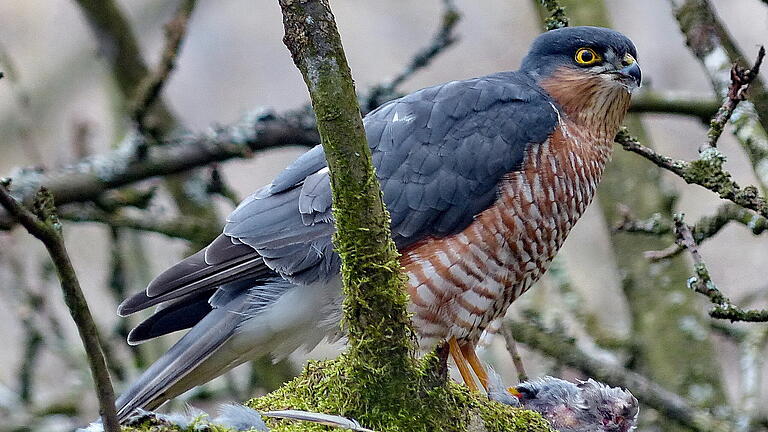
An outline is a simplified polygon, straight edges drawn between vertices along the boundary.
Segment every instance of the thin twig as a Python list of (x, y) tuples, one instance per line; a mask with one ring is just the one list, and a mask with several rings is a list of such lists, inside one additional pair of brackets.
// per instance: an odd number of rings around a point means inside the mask
[(501, 332), (502, 331), (505, 341), (506, 348), (510, 355), (517, 372), (518, 382), (522, 383), (523, 382), (528, 381), (528, 375), (526, 371), (517, 347), (515, 339), (506, 326), (502, 326)]
[(633, 152), (644, 157), (658, 166), (671, 172), (684, 179), (687, 183), (700, 185), (718, 194), (721, 198), (729, 200), (743, 207), (757, 212), (764, 217), (768, 217), (768, 203), (765, 198), (760, 195), (756, 187), (750, 185), (743, 188), (736, 183), (729, 172), (722, 168), (726, 157), (715, 148), (710, 148), (700, 154), (699, 158), (690, 162), (674, 159), (658, 153), (651, 149), (639, 143), (637, 139), (629, 135), (625, 128), (618, 133), (615, 141), (626, 150)]
[(708, 297), (715, 306), (709, 313), (712, 318), (728, 319), (733, 321), (768, 322), (768, 310), (744, 310), (734, 305), (729, 298), (722, 293), (711, 279), (708, 269), (700, 253), (690, 228), (683, 220), (681, 215), (674, 216), (675, 231), (681, 244), (688, 250), (694, 262), (694, 271), (695, 275), (688, 280), (689, 288)]
[(761, 46), (759, 50), (757, 58), (752, 68), (746, 69), (736, 64), (731, 67), (730, 77), (731, 83), (729, 87), (725, 101), (711, 121), (709, 130), (707, 134), (707, 141), (702, 147), (701, 151), (716, 147), (718, 141), (726, 125), (740, 102), (746, 99), (746, 92), (750, 85), (758, 75), (761, 64), (765, 55), (765, 48)]
[(696, 431), (707, 432), (715, 431), (724, 432), (734, 431), (734, 427), (727, 422), (716, 418), (707, 412), (693, 406), (680, 396), (667, 390), (663, 387), (642, 375), (615, 364), (608, 363), (594, 356), (590, 356), (578, 347), (572, 338), (546, 328), (534, 319), (524, 321), (506, 321), (505, 326), (516, 341), (555, 359), (557, 362), (576, 369), (588, 376), (615, 386), (619, 386), (629, 389), (642, 403), (654, 408), (665, 417)]
[(0, 183), (0, 204), (26, 228), (28, 232), (40, 240), (46, 247), (57, 270), (65, 300), (83, 342), (94, 381), (105, 432), (119, 432), (120, 428), (116, 414), (114, 393), (106, 363), (99, 341), (98, 331), (86, 301), (84, 297), (61, 235), (61, 227), (55, 212), (52, 195), (43, 188), (37, 195), (33, 213), (11, 196), (8, 190), (9, 180), (5, 180)]
[(181, 50), (182, 43), (187, 32), (187, 25), (196, 4), (196, 0), (182, 0), (173, 19), (165, 26), (166, 39), (160, 62), (155, 70), (146, 76), (138, 86), (133, 100), (130, 105), (131, 117), (143, 135), (149, 132), (145, 124), (146, 115), (157, 100), (168, 78), (175, 67), (177, 58)]
[[(749, 210), (732, 203), (725, 203), (719, 207), (714, 214), (701, 217), (692, 227), (693, 236), (697, 244), (712, 238), (731, 222), (738, 223), (746, 227), (755, 235), (760, 235), (768, 230), (768, 219)], [(672, 220), (657, 214), (648, 219), (642, 220), (635, 219), (626, 208), (622, 208), (619, 212), (622, 218), (614, 227), (614, 231), (655, 235), (659, 236), (674, 235), (674, 224)], [(683, 251), (684, 247), (674, 242), (667, 248), (657, 251), (647, 251), (644, 256), (652, 261), (658, 261), (674, 257)]]
[(398, 87), (415, 73), (428, 65), (440, 54), (458, 40), (455, 34), (455, 29), (462, 16), (452, 0), (443, 0), (443, 11), (440, 25), (428, 45), (417, 52), (405, 68), (387, 83), (373, 87), (365, 100), (364, 106), (369, 111), (387, 101), (399, 96), (397, 92)]

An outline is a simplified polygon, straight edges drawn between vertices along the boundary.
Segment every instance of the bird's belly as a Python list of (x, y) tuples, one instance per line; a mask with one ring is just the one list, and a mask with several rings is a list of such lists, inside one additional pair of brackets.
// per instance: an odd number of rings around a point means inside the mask
[(500, 186), (499, 197), (493, 205), (484, 211), (462, 232), (442, 238), (428, 238), (403, 251), (401, 262), (408, 278), (408, 289), (411, 297), (410, 310), (423, 347), (428, 347), (443, 339), (454, 337), (474, 344), (491, 321), (504, 315), (509, 305), (524, 292), (544, 273), (572, 227), (590, 202), (608, 154), (590, 152), (586, 154), (554, 148), (547, 142), (535, 149), (536, 154), (529, 154), (524, 169), (507, 175)]

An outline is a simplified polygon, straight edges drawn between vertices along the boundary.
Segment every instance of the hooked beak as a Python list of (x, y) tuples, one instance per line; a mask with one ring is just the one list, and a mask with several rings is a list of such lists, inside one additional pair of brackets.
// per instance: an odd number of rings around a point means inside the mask
[(642, 82), (642, 75), (641, 70), (637, 62), (633, 61), (631, 64), (619, 70), (618, 69), (618, 74), (623, 77), (630, 81), (632, 88), (629, 90), (633, 90), (640, 87)]

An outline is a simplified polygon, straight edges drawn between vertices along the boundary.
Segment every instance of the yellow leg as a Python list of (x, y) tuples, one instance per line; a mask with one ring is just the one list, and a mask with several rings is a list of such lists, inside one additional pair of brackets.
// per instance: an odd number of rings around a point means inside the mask
[(478, 391), (478, 389), (470, 370), (455, 337), (451, 337), (449, 341), (449, 351), (466, 385), (473, 391)]
[(472, 368), (479, 380), (483, 388), (487, 391), (488, 389), (488, 376), (482, 364), (477, 355), (473, 346), (469, 345), (464, 345), (466, 346), (461, 347), (462, 354)]

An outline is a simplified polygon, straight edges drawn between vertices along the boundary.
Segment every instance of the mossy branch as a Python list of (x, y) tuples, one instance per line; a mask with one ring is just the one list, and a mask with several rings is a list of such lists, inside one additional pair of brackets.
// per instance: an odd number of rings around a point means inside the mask
[[(729, 72), (735, 63), (744, 63), (747, 58), (739, 49), (718, 16), (709, 0), (669, 0), (674, 10), (674, 15), (691, 51), (700, 63), (711, 82), (716, 94), (723, 99), (727, 97), (731, 83)], [(756, 76), (750, 90), (750, 102), (743, 103), (731, 118), (729, 123), (733, 126), (734, 134), (745, 151), (762, 186), (763, 192), (768, 191), (768, 91), (761, 77)]]
[(697, 243), (692, 233), (691, 227), (684, 222), (682, 215), (675, 215), (673, 220), (676, 234), (680, 243), (689, 251), (694, 262), (694, 275), (688, 281), (688, 286), (696, 292), (705, 295), (715, 306), (709, 313), (713, 318), (726, 319), (733, 321), (762, 322), (768, 322), (768, 310), (744, 310), (734, 305), (717, 287), (710, 277), (709, 271), (699, 251)]
[(61, 232), (61, 227), (56, 214), (53, 197), (47, 189), (41, 189), (36, 195), (34, 202), (34, 214), (11, 196), (7, 188), (11, 181), (4, 178), (0, 184), (0, 204), (26, 228), (28, 232), (40, 240), (46, 247), (55, 266), (61, 285), (65, 302), (76, 325), (85, 349), (94, 381), (105, 432), (120, 432), (116, 414), (114, 394), (107, 366), (100, 342), (99, 334), (66, 249)]
[(716, 149), (711, 148), (701, 154), (699, 158), (690, 162), (674, 159), (656, 152), (648, 147), (642, 145), (624, 129), (616, 136), (616, 142), (626, 150), (640, 155), (662, 168), (674, 173), (690, 184), (696, 184), (704, 187), (714, 192), (719, 196), (743, 207), (757, 212), (764, 217), (768, 217), (768, 203), (764, 197), (760, 195), (757, 189), (753, 186), (742, 187), (734, 181), (730, 173), (722, 168), (726, 157)]
[(400, 271), (397, 250), (391, 238), (389, 216), (383, 204), (380, 186), (376, 178), (351, 75), (332, 13), (326, 0), (281, 0), (285, 30), (284, 40), (308, 87), (330, 173), (333, 196), (333, 211), (337, 232), (334, 239), (335, 247), (342, 259), (342, 276), (345, 294), (344, 307), (344, 325), (349, 341), (349, 356), (358, 360), (361, 368), (402, 367), (409, 362), (415, 346), (410, 320), (406, 310), (407, 300)]

